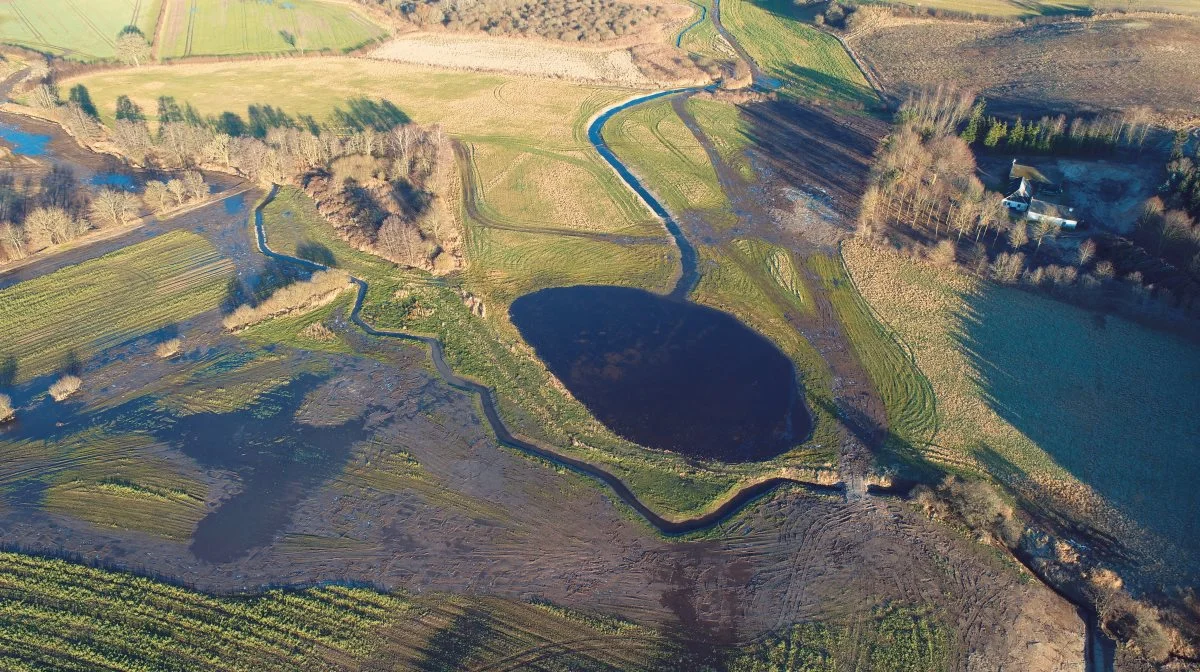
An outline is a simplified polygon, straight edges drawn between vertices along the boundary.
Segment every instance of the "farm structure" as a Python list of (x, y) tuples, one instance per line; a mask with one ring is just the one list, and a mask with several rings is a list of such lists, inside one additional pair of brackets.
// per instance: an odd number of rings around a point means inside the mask
[(1066, 206), (1037, 198), (1040, 193), (1060, 192), (1062, 191), (1035, 168), (1018, 164), (1014, 158), (1010, 174), (1010, 184), (1002, 203), (1012, 211), (1023, 213), (1029, 221), (1050, 221), (1065, 229), (1075, 229), (1079, 221), (1073, 207)]

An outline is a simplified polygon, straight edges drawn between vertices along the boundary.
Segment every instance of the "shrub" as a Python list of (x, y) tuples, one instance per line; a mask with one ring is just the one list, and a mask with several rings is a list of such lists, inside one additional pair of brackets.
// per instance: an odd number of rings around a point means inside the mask
[(15, 417), (15, 410), (12, 405), (11, 399), (8, 395), (0, 394), (0, 424), (11, 420)]
[(181, 339), (176, 337), (160, 343), (156, 347), (155, 352), (158, 357), (164, 359), (172, 357), (179, 352), (181, 344)]
[(300, 332), (300, 336), (313, 340), (324, 342), (333, 341), (336, 337), (335, 333), (324, 324), (320, 322), (311, 324)]
[(350, 285), (350, 276), (345, 271), (334, 269), (314, 273), (308, 281), (298, 282), (282, 287), (256, 307), (245, 303), (223, 319), (224, 326), (231, 331), (242, 329), (275, 316), (315, 307), (328, 303)]
[(78, 376), (67, 374), (51, 385), (49, 389), (49, 394), (53, 397), (55, 401), (62, 401), (78, 391), (82, 385), (82, 381)]

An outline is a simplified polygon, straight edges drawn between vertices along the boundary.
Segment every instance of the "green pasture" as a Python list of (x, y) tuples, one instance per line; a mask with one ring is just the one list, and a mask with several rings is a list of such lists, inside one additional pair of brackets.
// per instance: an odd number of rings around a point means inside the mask
[(189, 232), (172, 232), (60, 271), (0, 290), (0, 359), (15, 364), (17, 382), (55, 371), (108, 348), (219, 306), (234, 266), (201, 237)]
[(135, 26), (148, 37), (153, 35), (161, 3), (168, 0), (9, 0), (0, 4), (0, 42), (20, 46), (77, 60), (89, 61), (112, 58), (117, 35), (127, 26)]
[(722, 4), (721, 20), (727, 30), (734, 35), (767, 76), (777, 80), (784, 95), (799, 98), (826, 101), (839, 106), (864, 109), (875, 107), (879, 102), (870, 86), (844, 49), (834, 37), (802, 22), (797, 16), (798, 9), (788, 0), (726, 0)]
[(851, 280), (840, 258), (815, 255), (808, 259), (808, 265), (819, 277), (855, 352), (884, 403), (890, 432), (889, 447), (897, 452), (901, 459), (911, 456), (932, 438), (937, 428), (936, 400), (932, 387), (898, 337), (878, 320)]
[(318, 0), (163, 0), (167, 5), (158, 33), (157, 56), (163, 60), (191, 56), (222, 56), (252, 54), (301, 54), (314, 51), (348, 51), (384, 35), (385, 31), (347, 3)]
[(671, 98), (665, 98), (640, 105), (622, 112), (611, 119), (604, 128), (604, 138), (611, 149), (651, 186), (652, 191), (677, 218), (687, 212), (704, 212), (714, 223), (724, 227), (734, 223), (731, 207), (718, 181), (717, 175), (704, 149), (672, 108)]
[[(856, 284), (873, 310), (907, 346), (937, 399), (937, 443), (921, 450), (927, 458), (958, 469), (987, 471), (1025, 495), (1097, 519), (1097, 523), (1131, 536), (1130, 521), (1175, 545), (1174, 551), (1154, 551), (1172, 566), (1194, 568), (1200, 530), (1192, 513), (1199, 505), (1194, 485), (1200, 473), (1189, 452), (1200, 443), (1200, 431), (1193, 420), (1200, 411), (1200, 346), (1189, 339), (1092, 312), (1030, 292), (983, 283), (957, 271), (918, 264), (894, 254), (856, 244), (845, 247), (845, 259)], [(914, 405), (909, 417), (924, 418), (923, 405)], [(893, 393), (914, 395), (918, 388), (891, 388)], [(1145, 483), (1153, 483), (1156, 497), (1146, 497)]]

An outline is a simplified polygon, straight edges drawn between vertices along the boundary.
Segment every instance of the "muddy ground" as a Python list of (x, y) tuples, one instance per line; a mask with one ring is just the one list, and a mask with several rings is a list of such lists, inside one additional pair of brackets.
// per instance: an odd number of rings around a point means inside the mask
[[(720, 642), (744, 641), (798, 621), (814, 619), (858, 620), (886, 601), (928, 605), (953, 634), (952, 669), (1070, 670), (1082, 668), (1085, 626), (1071, 605), (992, 550), (924, 519), (900, 501), (868, 496), (852, 482), (848, 499), (779, 490), (726, 522), (707, 539), (691, 541), (660, 537), (597, 484), (499, 447), (481, 422), (474, 399), (449, 387), (433, 372), (426, 352), (418, 347), (366, 337), (336, 316), (329, 324), (365, 356), (290, 352), (288, 360), (298, 371), (317, 361), (328, 370), (295, 416), (297, 423), (320, 424), (320, 417), (354, 418), (370, 436), (349, 446), (335, 473), (305, 484), (275, 533), (217, 562), (200, 559), (191, 539), (172, 540), (130, 530), (104, 528), (47, 511), (8, 487), (0, 509), (0, 538), (7, 547), (79, 558), (161, 576), (218, 592), (254, 591), (270, 585), (350, 580), (419, 592), (431, 590), (541, 599), (679, 629), (693, 639)], [(75, 399), (83, 405), (58, 421), (83, 427), (98, 417), (100, 403), (142, 390), (169, 375), (179, 363), (153, 357), (153, 339), (134, 339), (84, 364), (85, 388)], [(814, 187), (834, 216), (810, 235), (782, 179), (771, 192), (744, 191), (755, 235), (828, 250), (828, 227), (844, 227), (853, 185), (839, 186), (811, 160)], [(810, 323), (797, 322), (829, 359), (839, 378), (838, 399), (874, 417), (883, 411), (861, 375), (826, 305)], [(246, 222), (247, 202), (230, 209), (218, 204), (201, 216), (177, 223), (205, 236), (234, 261), (243, 280), (261, 275), (265, 262), (254, 250)], [(143, 450), (207, 484), (211, 516), (252, 482), (254, 468), (203, 464), (166, 438)], [(189, 353), (239, 352), (251, 346), (222, 332), (217, 310), (178, 325)], [(778, 148), (787, 152), (830, 152), (829, 141), (815, 137)], [(844, 161), (865, 163), (864, 147), (852, 133)], [(0, 464), (0, 484), (11, 485), (17, 476)], [(849, 439), (846, 448), (853, 461), (866, 457)], [(18, 401), (30, 401), (29, 390), (17, 390)]]

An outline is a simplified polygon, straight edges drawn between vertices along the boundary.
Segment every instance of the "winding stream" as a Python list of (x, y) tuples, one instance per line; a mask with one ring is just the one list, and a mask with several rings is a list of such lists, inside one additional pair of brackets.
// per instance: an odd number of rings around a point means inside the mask
[[(714, 510), (698, 517), (674, 521), (662, 517), (641, 502), (617, 476), (600, 467), (517, 437), (508, 429), (501, 418), (493, 391), (488, 387), (455, 373), (446, 360), (441, 343), (436, 338), (399, 331), (377, 329), (364, 321), (360, 314), (368, 289), (367, 281), (351, 277), (358, 289), (350, 317), (351, 321), (371, 336), (394, 338), (423, 344), (428, 347), (436, 370), (451, 387), (477, 395), (486, 420), (500, 444), (567, 468), (606, 484), (626, 504), (662, 533), (670, 535), (683, 534), (711, 527), (732, 515), (752, 500), (785, 484), (794, 484), (815, 492), (842, 493), (842, 485), (827, 486), (783, 477), (770, 478), (746, 486)], [(273, 186), (267, 196), (255, 207), (254, 218), (257, 243), (261, 252), (269, 257), (297, 264), (311, 271), (328, 270), (325, 265), (274, 251), (269, 247), (263, 222), (263, 209), (278, 194), (278, 186)]]

